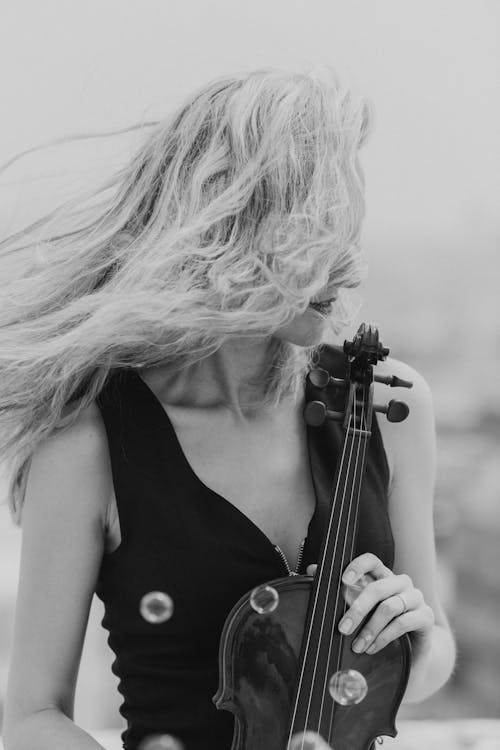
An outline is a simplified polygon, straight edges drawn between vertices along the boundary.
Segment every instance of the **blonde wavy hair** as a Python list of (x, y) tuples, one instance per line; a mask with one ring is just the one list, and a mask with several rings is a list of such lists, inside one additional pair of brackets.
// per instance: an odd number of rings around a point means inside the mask
[(75, 200), (1, 243), (2, 255), (30, 251), (31, 259), (24, 273), (1, 289), (0, 328), (0, 455), (9, 465), (8, 503), (14, 523), (19, 524), (29, 461), (39, 441), (70, 424), (94, 400), (114, 370), (168, 364), (173, 370), (183, 368), (216, 352), (222, 344), (233, 336), (268, 337), (273, 343), (266, 372), (267, 396), (275, 401), (294, 388), (307, 363), (310, 352), (272, 337), (275, 331), (305, 311), (311, 300), (333, 281), (339, 287), (358, 285), (364, 265), (358, 241), (364, 210), (364, 185), (357, 154), (367, 135), (372, 113), (367, 101), (342, 88), (334, 71), (327, 65), (301, 74), (266, 68), (213, 81), (193, 94), (167, 120), (150, 124), (134, 157), (94, 194)]

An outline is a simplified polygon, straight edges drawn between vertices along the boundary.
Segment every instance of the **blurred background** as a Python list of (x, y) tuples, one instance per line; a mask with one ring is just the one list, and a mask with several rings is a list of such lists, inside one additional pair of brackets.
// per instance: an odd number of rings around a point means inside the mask
[[(3, 106), (0, 164), (29, 148), (60, 137), (118, 129), (163, 116), (192, 89), (218, 75), (265, 66), (297, 69), (325, 61), (335, 66), (345, 83), (372, 100), (376, 114), (375, 129), (361, 156), (365, 171), (368, 211), (362, 235), (371, 270), (363, 292), (364, 305), (348, 334), (363, 320), (378, 325), (393, 355), (418, 368), (430, 383), (435, 402), (439, 456), (435, 520), (442, 597), (458, 640), (459, 654), (456, 672), (448, 684), (426, 702), (401, 708), (401, 719), (500, 718), (500, 579), (497, 572), (500, 522), (500, 403), (497, 392), (500, 373), (499, 294), (500, 101), (498, 97), (500, 5), (496, 0), (226, 0), (88, 0), (84, 3), (61, 0), (4, 0), (0, 36), (1, 98)], [(52, 208), (69, 195), (94, 185), (132, 152), (134, 134), (57, 146), (25, 156), (0, 176), (0, 234), (5, 235)], [(88, 729), (122, 727), (115, 679), (110, 670), (112, 659), (100, 621), (102, 604), (95, 598), (90, 618), (78, 685), (75, 722)], [(4, 504), (0, 508), (0, 721), (12, 630), (21, 537)], [(14, 270), (3, 266), (2, 277)]]

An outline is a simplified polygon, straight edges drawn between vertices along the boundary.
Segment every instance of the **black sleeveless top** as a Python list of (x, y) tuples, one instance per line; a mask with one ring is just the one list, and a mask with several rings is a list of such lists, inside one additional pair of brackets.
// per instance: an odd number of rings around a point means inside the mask
[[(122, 541), (115, 551), (103, 555), (96, 592), (106, 607), (102, 625), (108, 632), (108, 643), (116, 656), (111, 669), (119, 679), (119, 690), (124, 699), (120, 709), (128, 727), (122, 734), (124, 750), (136, 750), (145, 735), (169, 733), (182, 740), (185, 750), (230, 750), (233, 731), (233, 714), (215, 708), (212, 698), (218, 688), (218, 653), (220, 636), (226, 617), (238, 599), (260, 583), (287, 575), (286, 564), (272, 542), (250, 519), (229, 502), (203, 484), (193, 472), (179, 444), (173, 426), (158, 399), (135, 370), (115, 370), (97, 399), (107, 434)], [(375, 419), (369, 445), (360, 507), (356, 556), (369, 550), (392, 569), (394, 558), (394, 543), (387, 511), (388, 466), (378, 425)], [(317, 562), (322, 535), (328, 511), (337, 454), (343, 438), (339, 423), (329, 422), (320, 427), (307, 427), (310, 463), (316, 498), (315, 512), (310, 522), (299, 572), (304, 573), (308, 564)], [(142, 596), (153, 591), (167, 592), (175, 604), (171, 618), (159, 624), (146, 621), (139, 612)], [(341, 376), (343, 356), (332, 347), (324, 347), (321, 364)], [(308, 384), (308, 399), (320, 394)]]

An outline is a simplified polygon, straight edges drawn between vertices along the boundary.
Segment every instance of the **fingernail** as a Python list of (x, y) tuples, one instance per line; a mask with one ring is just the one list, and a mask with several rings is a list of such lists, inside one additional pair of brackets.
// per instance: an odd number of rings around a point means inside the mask
[(347, 634), (351, 632), (353, 624), (352, 620), (348, 618), (344, 620), (339, 624), (339, 629), (343, 634)]
[(352, 583), (356, 579), (357, 575), (355, 571), (351, 570), (347, 572), (346, 572), (343, 577), (343, 581), (348, 584)]
[(373, 644), (368, 648), (366, 649), (366, 653), (371, 654), (375, 653), (377, 651), (377, 647)]
[(365, 639), (361, 637), (362, 638), (357, 638), (352, 645), (353, 650), (357, 653), (359, 653), (363, 651), (365, 644)]

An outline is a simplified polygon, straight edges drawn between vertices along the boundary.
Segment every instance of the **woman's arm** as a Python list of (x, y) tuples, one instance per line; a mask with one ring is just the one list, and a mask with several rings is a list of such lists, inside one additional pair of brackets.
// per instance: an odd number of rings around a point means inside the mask
[[(404, 702), (420, 701), (432, 694), (447, 682), (453, 670), (456, 657), (456, 647), (451, 628), (439, 598), (433, 515), (436, 466), (436, 447), (434, 414), (431, 392), (425, 380), (414, 370), (401, 362), (390, 360), (382, 366), (386, 371), (413, 382), (413, 389), (390, 393), (390, 397), (400, 398), (408, 403), (410, 410), (408, 418), (402, 423), (392, 424), (380, 418), (380, 425), (391, 472), (389, 499), (389, 513), (395, 544), (394, 574), (408, 574), (414, 587), (422, 593), (424, 603), (430, 607), (434, 616), (434, 623), (429, 636), (422, 640), (418, 630), (409, 633), (413, 648), (412, 670)], [(381, 386), (376, 394), (378, 402), (389, 399), (388, 387)]]
[(99, 410), (95, 404), (87, 409), (71, 427), (45, 441), (34, 454), (28, 480), (22, 518), (22, 544), (20, 574), (16, 606), (13, 643), (9, 667), (3, 734), (5, 750), (102, 750), (101, 746), (73, 722), (74, 696), (83, 643), (93, 594), (103, 552), (105, 511), (112, 488), (106, 437)]
[(3, 741), (5, 750), (43, 750), (50, 748), (54, 750), (105, 750), (105, 748), (95, 740), (86, 732), (78, 726), (60, 710), (48, 708), (27, 716), (18, 724), (13, 733), (10, 728), (7, 735), (7, 730), (3, 730)]
[[(354, 632), (370, 612), (374, 611), (358, 632), (352, 645), (353, 651), (375, 653), (403, 634), (408, 633), (413, 648), (410, 675), (403, 702), (418, 702), (431, 695), (444, 685), (452, 673), (456, 657), (456, 646), (449, 622), (439, 600), (433, 518), (433, 500), (436, 460), (434, 418), (430, 391), (422, 377), (405, 365), (392, 360), (377, 370), (377, 374), (393, 374), (413, 382), (413, 387), (402, 396), (410, 407), (410, 415), (403, 423), (394, 424), (379, 420), (390, 470), (389, 513), (395, 544), (395, 559), (392, 571), (373, 553), (365, 553), (352, 560), (342, 574), (344, 584), (351, 584), (364, 574), (371, 574), (372, 578), (353, 602), (339, 623), (339, 630), (345, 634)], [(376, 387), (375, 402), (388, 401), (387, 389)]]

